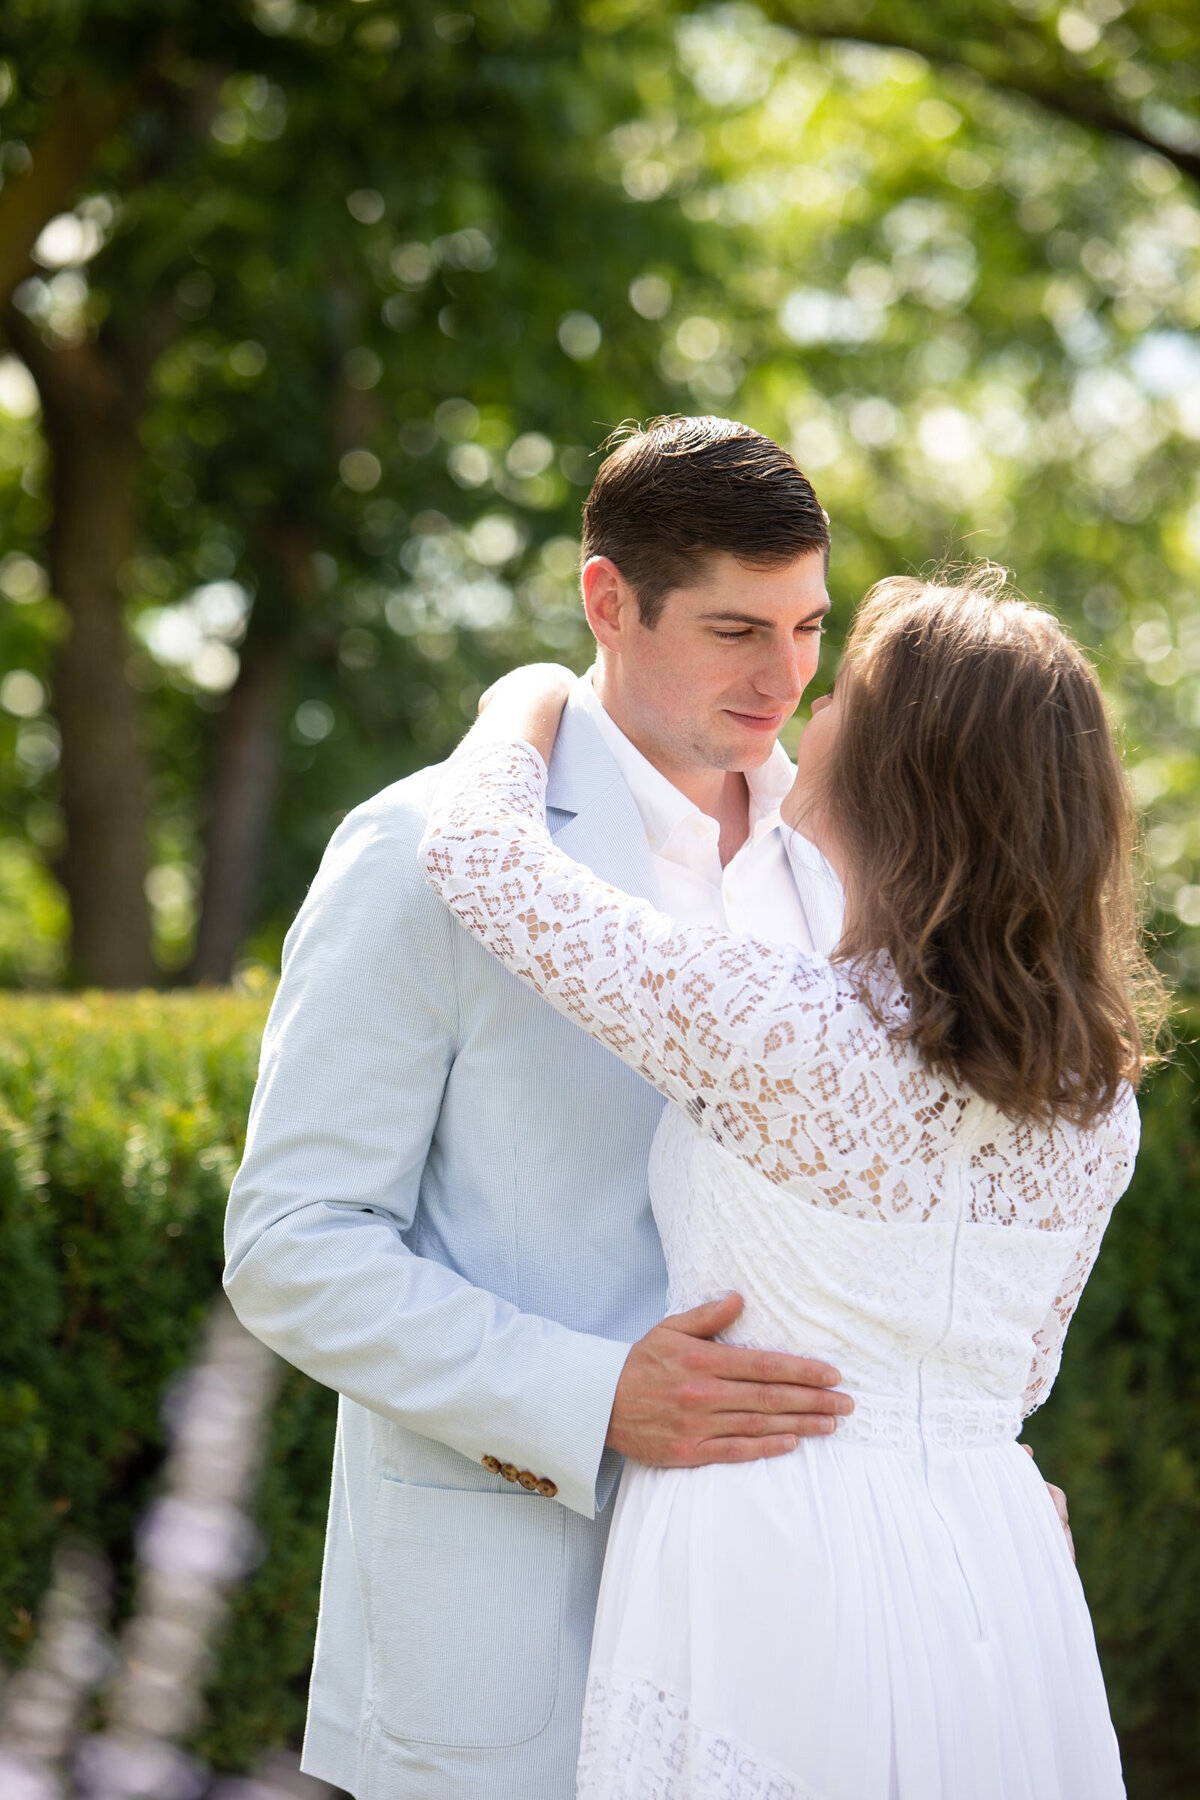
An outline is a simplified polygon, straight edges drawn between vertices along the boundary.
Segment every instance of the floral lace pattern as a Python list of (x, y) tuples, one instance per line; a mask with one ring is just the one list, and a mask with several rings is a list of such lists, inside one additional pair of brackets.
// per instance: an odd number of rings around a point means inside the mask
[(625, 1800), (633, 1794), (640, 1800), (818, 1800), (780, 1770), (770, 1767), (720, 1731), (705, 1729), (692, 1720), (686, 1702), (654, 1683), (637, 1677), (613, 1674), (592, 1676), (588, 1686), (577, 1790), (578, 1800)]
[[(1057, 1369), (1065, 1330), (1095, 1256), (1112, 1206), (1129, 1181), (1138, 1135), (1137, 1105), (1125, 1091), (1107, 1117), (1087, 1133), (1063, 1121), (1050, 1129), (1006, 1118), (988, 1103), (926, 1071), (915, 1051), (872, 1018), (844, 969), (802, 951), (673, 921), (643, 901), (618, 893), (555, 848), (544, 823), (545, 767), (529, 745), (466, 745), (451, 762), (433, 804), (420, 854), (427, 877), (464, 926), (547, 999), (634, 1067), (686, 1112), (700, 1134), (778, 1193), (850, 1220), (897, 1225), (931, 1224), (946, 1216), (1058, 1235), (1066, 1257), (1037, 1330), (1024, 1410), (1041, 1402)], [(887, 1019), (902, 1018), (902, 996), (887, 998)]]
[(732, 1287), (743, 1295), (744, 1311), (725, 1336), (732, 1343), (819, 1357), (835, 1365), (854, 1400), (854, 1413), (838, 1422), (837, 1443), (883, 1446), (902, 1452), (954, 1450), (1010, 1443), (1056, 1374), (1059, 1339), (1031, 1373), (1035, 1336), (1063, 1287), (1084, 1236), (1083, 1231), (1027, 1230), (985, 1222), (957, 1230), (967, 1197), (963, 1188), (919, 1225), (889, 1224), (810, 1204), (792, 1189), (771, 1187), (748, 1165), (702, 1135), (681, 1110), (669, 1107), (659, 1125), (650, 1160), (650, 1193), (669, 1274), (667, 1312), (683, 1312)]

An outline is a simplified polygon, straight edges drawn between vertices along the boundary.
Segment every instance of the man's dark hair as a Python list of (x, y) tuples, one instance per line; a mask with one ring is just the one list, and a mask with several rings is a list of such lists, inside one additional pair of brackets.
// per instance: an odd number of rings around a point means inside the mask
[(602, 464), (583, 510), (582, 559), (607, 556), (636, 593), (642, 625), (652, 629), (659, 620), (667, 594), (696, 576), (711, 553), (727, 552), (749, 567), (779, 567), (814, 549), (829, 554), (829, 523), (811, 485), (789, 453), (768, 438), (741, 423), (712, 416), (662, 418), (624, 438)]

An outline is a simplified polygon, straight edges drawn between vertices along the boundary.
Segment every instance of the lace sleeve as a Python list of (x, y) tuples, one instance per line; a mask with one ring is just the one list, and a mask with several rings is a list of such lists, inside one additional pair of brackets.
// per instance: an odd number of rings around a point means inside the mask
[(451, 762), (431, 810), (419, 854), (427, 879), (462, 923), (513, 971), (690, 1113), (723, 1142), (779, 1182), (793, 1177), (802, 1158), (792, 1140), (802, 1103), (799, 1079), (803, 1050), (819, 1048), (838, 1000), (830, 964), (790, 949), (671, 920), (647, 903), (616, 891), (555, 848), (544, 823), (545, 767), (525, 743), (463, 748)]
[(1027, 1417), (1047, 1399), (1059, 1369), (1067, 1330), (1099, 1251), (1114, 1206), (1127, 1187), (1132, 1175), (1140, 1132), (1140, 1123), (1133, 1091), (1126, 1089), (1115, 1104), (1106, 1135), (1111, 1130), (1113, 1140), (1106, 1149), (1111, 1172), (1108, 1196), (1093, 1207), (1081, 1241), (1059, 1291), (1034, 1339), (1035, 1353), (1022, 1405), (1022, 1416)]

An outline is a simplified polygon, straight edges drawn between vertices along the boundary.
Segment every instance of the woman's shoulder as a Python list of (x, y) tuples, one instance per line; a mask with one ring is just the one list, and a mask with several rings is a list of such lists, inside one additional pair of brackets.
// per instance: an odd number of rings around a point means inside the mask
[(1082, 1125), (1067, 1123), (1060, 1128), (1079, 1142), (1112, 1159), (1132, 1163), (1139, 1145), (1141, 1124), (1135, 1091), (1128, 1081), (1122, 1080), (1112, 1101), (1090, 1124)]
[(1135, 1092), (1127, 1081), (1122, 1081), (1110, 1105), (1087, 1125), (1061, 1119), (1050, 1129), (1058, 1150), (1058, 1165), (1064, 1177), (1076, 1182), (1082, 1181), (1094, 1191), (1102, 1193), (1110, 1204), (1123, 1193), (1131, 1178), (1140, 1141), (1140, 1119)]
[(1140, 1142), (1141, 1123), (1136, 1094), (1131, 1084), (1126, 1081), (1121, 1083), (1113, 1104), (1103, 1116), (1108, 1136), (1117, 1155), (1126, 1159), (1131, 1170)]

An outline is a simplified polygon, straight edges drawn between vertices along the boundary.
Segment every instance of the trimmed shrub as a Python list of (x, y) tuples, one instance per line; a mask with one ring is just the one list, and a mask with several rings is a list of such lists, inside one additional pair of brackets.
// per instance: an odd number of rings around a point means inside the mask
[(1132, 1187), (1116, 1209), (1069, 1335), (1060, 1375), (1046, 1407), (1030, 1419), (1024, 1433), (1045, 1476), (1067, 1490), (1080, 1570), (1092, 1612), (1131, 1800), (1189, 1800), (1200, 1791), (1200, 1461), (1200, 1057), (1187, 1045), (1150, 1082), (1141, 1097), (1142, 1142)]
[[(0, 1620), (8, 1659), (20, 1657), (57, 1540), (69, 1528), (102, 1545), (125, 1582), (134, 1523), (150, 1496), (164, 1445), (159, 1416), (164, 1390), (188, 1361), (220, 1275), (223, 1202), (240, 1153), (266, 1002), (222, 993), (0, 999)], [(1200, 1068), (1188, 1048), (1152, 1081), (1143, 1099), (1143, 1144), (1135, 1181), (1115, 1216), (1071, 1333), (1055, 1394), (1026, 1430), (1044, 1474), (1067, 1488), (1079, 1554), (1124, 1753), (1130, 1800), (1182, 1800), (1200, 1790), (1200, 1662), (1194, 1653), (1200, 1602)], [(237, 1596), (195, 1748), (218, 1769), (245, 1769), (267, 1748), (299, 1743), (315, 1617), (334, 1416), (334, 1396), (292, 1372), (281, 1390), (257, 1512), (265, 1555)]]
[[(227, 1191), (240, 1156), (267, 1002), (224, 993), (0, 997), (0, 1596), (3, 1654), (20, 1657), (59, 1537), (68, 1529), (103, 1547), (117, 1569), (119, 1606), (127, 1603), (134, 1526), (152, 1493), (165, 1442), (160, 1417), (163, 1394), (192, 1357), (220, 1277), (222, 1222)], [(265, 1556), (238, 1594), (196, 1749), (216, 1767), (245, 1768), (266, 1748), (300, 1742), (329, 1482), (335, 1397), (293, 1371), (283, 1383), (256, 1511)]]

